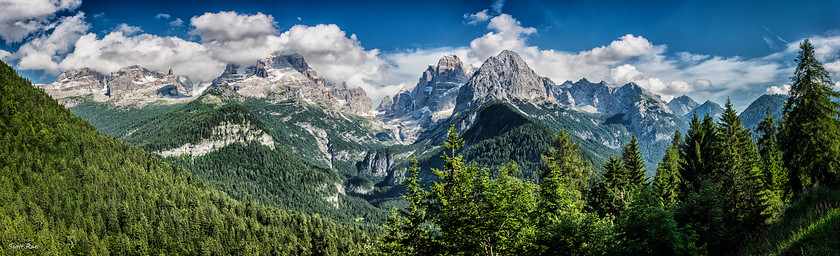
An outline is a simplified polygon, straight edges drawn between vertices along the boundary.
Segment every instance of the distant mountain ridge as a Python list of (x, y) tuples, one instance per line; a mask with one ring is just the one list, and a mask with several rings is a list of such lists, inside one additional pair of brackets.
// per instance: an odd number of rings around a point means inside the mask
[(236, 91), (244, 96), (264, 99), (271, 103), (277, 103), (289, 100), (302, 100), (319, 106), (328, 109), (366, 116), (373, 115), (372, 103), (364, 90), (358, 87), (349, 86), (343, 82), (338, 86), (329, 84), (318, 76), (317, 72), (309, 66), (300, 54), (284, 54), (280, 52), (274, 52), (267, 58), (258, 60), (255, 65), (245, 68), (245, 73), (239, 74), (235, 64), (228, 64), (224, 72), (217, 78), (213, 80), (213, 86), (219, 86), (223, 84), (228, 84)]
[(687, 95), (684, 95), (677, 97), (668, 102), (668, 106), (676, 115), (684, 116), (691, 112), (694, 109), (700, 105)]
[(72, 106), (79, 102), (73, 98), (80, 97), (86, 97), (99, 102), (111, 101), (120, 106), (134, 105), (142, 106), (152, 102), (161, 101), (172, 103), (185, 102), (184, 98), (188, 98), (192, 95), (193, 83), (188, 77), (174, 74), (171, 69), (166, 73), (151, 70), (135, 65), (118, 69), (106, 75), (89, 68), (66, 71), (59, 76), (54, 83), (37, 85), (66, 106)]
[(784, 107), (788, 97), (787, 95), (779, 94), (765, 94), (755, 100), (740, 114), (744, 127), (754, 131), (758, 123), (764, 120), (768, 107), (770, 110), (770, 116), (778, 121), (782, 121)]
[(724, 110), (720, 105), (710, 100), (707, 100), (701, 105), (693, 109), (685, 115), (686, 120), (691, 120), (695, 112), (700, 119), (704, 118), (705, 115), (709, 115), (711, 117), (716, 121), (720, 118), (719, 117), (723, 114)]
[(436, 65), (431, 65), (424, 71), (415, 87), (410, 92), (404, 88), (392, 97), (386, 95), (376, 110), (380, 113), (376, 116), (384, 122), (396, 127), (397, 140), (407, 143), (412, 143), (417, 140), (417, 134), (422, 129), (427, 129), (436, 122), (450, 117), (454, 110), (457, 96), (460, 88), (467, 80), (467, 73), (468, 68), (456, 55), (446, 55), (440, 59)]

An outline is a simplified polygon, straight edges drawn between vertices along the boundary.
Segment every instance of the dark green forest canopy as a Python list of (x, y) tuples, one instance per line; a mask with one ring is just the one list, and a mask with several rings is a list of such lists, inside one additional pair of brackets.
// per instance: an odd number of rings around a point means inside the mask
[[(307, 215), (234, 200), (191, 174), (162, 162), (158, 157), (103, 135), (85, 121), (73, 115), (54, 100), (17, 75), (11, 67), (3, 63), (0, 67), (0, 141), (0, 241), (3, 245), (2, 254), (21, 255), (109, 254), (120, 255), (159, 254), (174, 255), (197, 254), (340, 255), (357, 254), (369, 240), (368, 234), (356, 228), (338, 225), (326, 218), (316, 215)], [(22, 244), (38, 248), (22, 249), (7, 245)]]

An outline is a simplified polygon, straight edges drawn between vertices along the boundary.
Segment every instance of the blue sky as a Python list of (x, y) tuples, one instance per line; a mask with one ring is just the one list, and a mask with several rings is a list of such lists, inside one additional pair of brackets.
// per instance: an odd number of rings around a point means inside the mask
[(487, 57), (507, 48), (519, 52), (538, 73), (559, 83), (582, 78), (619, 84), (634, 81), (667, 99), (687, 93), (700, 103), (708, 98), (720, 103), (731, 97), (737, 108), (742, 109), (754, 99), (767, 92), (783, 92), (791, 74), (798, 43), (805, 38), (811, 38), (817, 47), (819, 57), (835, 78), (840, 71), (840, 1), (411, 1), (171, 1), (13, 0), (0, 14), (0, 59), (10, 63), (35, 82), (51, 82), (61, 71), (88, 66), (105, 73), (133, 63), (160, 70), (172, 69), (197, 81), (211, 79), (221, 73), (224, 63), (233, 62), (248, 65), (274, 51), (300, 52), (326, 80), (336, 83), (343, 81), (364, 88), (376, 104), (383, 96), (414, 85), (425, 67), (445, 54), (455, 54), (476, 67)]

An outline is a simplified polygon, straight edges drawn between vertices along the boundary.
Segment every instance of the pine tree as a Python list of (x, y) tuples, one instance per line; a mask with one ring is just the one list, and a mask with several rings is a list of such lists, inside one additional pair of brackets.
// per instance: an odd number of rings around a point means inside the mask
[(655, 174), (653, 185), (658, 196), (662, 198), (666, 207), (671, 207), (679, 202), (679, 186), (681, 182), (680, 174), (679, 170), (682, 164), (682, 158), (679, 149), (682, 143), (682, 137), (680, 131), (675, 131), (671, 145), (666, 150), (665, 156), (659, 164), (656, 175)]
[(838, 185), (838, 168), (840, 168), (840, 125), (837, 118), (840, 113), (838, 109), (838, 103), (834, 101), (840, 94), (832, 89), (833, 83), (828, 73), (814, 54), (814, 46), (806, 38), (800, 45), (800, 50), (796, 60), (798, 63), (792, 81), (790, 95), (784, 109), (784, 120), (781, 126), (780, 141), (784, 162), (789, 172), (790, 189), (797, 194), (804, 189), (823, 184), (834, 186)]
[(614, 254), (623, 255), (700, 255), (705, 254), (704, 248), (697, 246), (698, 237), (694, 231), (680, 228), (674, 218), (674, 214), (665, 208), (662, 199), (656, 195), (655, 188), (646, 187), (640, 189), (627, 211), (618, 221), (617, 230), (618, 245), (616, 245)]
[(757, 125), (756, 132), (760, 134), (757, 144), (762, 161), (762, 170), (766, 187), (775, 193), (777, 198), (783, 201), (790, 199), (790, 195), (786, 193), (786, 186), (788, 183), (788, 175), (786, 170), (782, 161), (782, 153), (779, 148), (777, 136), (778, 130), (776, 126), (777, 121), (770, 116), (769, 106), (766, 111), (766, 116), (764, 120)]
[(433, 248), (431, 236), (431, 232), (426, 224), (427, 220), (426, 213), (425, 201), (429, 194), (420, 183), (422, 179), (419, 176), (420, 169), (417, 165), (418, 163), (416, 159), (411, 159), (412, 166), (409, 169), (410, 176), (405, 179), (405, 186), (407, 193), (401, 196), (409, 202), (408, 207), (398, 210), (394, 209), (388, 221), (387, 232), (383, 237), (380, 246), (380, 250), (389, 255), (427, 255), (433, 252)]
[(734, 204), (736, 215), (748, 228), (756, 227), (765, 221), (767, 217), (764, 213), (768, 204), (766, 196), (769, 192), (764, 185), (761, 171), (758, 164), (760, 159), (757, 149), (752, 139), (750, 131), (744, 128), (739, 117), (733, 108), (729, 98), (725, 105), (725, 111), (721, 117), (719, 137), (721, 152), (721, 167), (715, 175), (714, 181), (718, 183), (724, 194)]
[(689, 192), (698, 189), (703, 180), (710, 178), (714, 172), (718, 169), (719, 153), (717, 137), (718, 129), (717, 125), (710, 116), (706, 115), (701, 122), (695, 113), (690, 123), (690, 127), (686, 134), (685, 143), (680, 146), (680, 154), (683, 159), (682, 165), (680, 169), (680, 175), (683, 179), (681, 184), (680, 195), (683, 197), (687, 196)]
[(625, 168), (627, 181), (633, 186), (637, 188), (642, 187), (647, 185), (646, 170), (644, 166), (644, 161), (640, 152), (638, 142), (635, 135), (633, 135), (630, 142), (626, 144), (622, 153), (622, 158)]
[(604, 172), (600, 181), (593, 194), (592, 204), (594, 209), (601, 216), (612, 216), (617, 217), (621, 215), (626, 208), (628, 202), (631, 198), (628, 188), (630, 187), (626, 177), (626, 169), (620, 158), (611, 156), (604, 167)]
[[(569, 188), (583, 194), (587, 192), (589, 184), (593, 176), (589, 162), (581, 158), (582, 153), (579, 144), (571, 141), (571, 136), (564, 130), (559, 133), (555, 134), (554, 146), (542, 155), (542, 160), (544, 164), (541, 168), (541, 179), (549, 178), (557, 180), (552, 180), (547, 184), (557, 184), (562, 183)], [(546, 181), (542, 181), (545, 187)]]
[(525, 181), (513, 177), (519, 171), (515, 164), (509, 164), (502, 168), (499, 178), (491, 179), (487, 168), (480, 168), (473, 162), (466, 164), (457, 152), (464, 144), (463, 140), (452, 125), (449, 130), (447, 140), (444, 144), (446, 150), (442, 156), (445, 163), (443, 170), (431, 169), (441, 179), (432, 184), (427, 210), (430, 220), (440, 228), (441, 235), (435, 237), (435, 244), (439, 246), (434, 254), (453, 254), (482, 255), (519, 254), (531, 247), (533, 226), (530, 219), (536, 207), (536, 199), (533, 187)]
[(572, 142), (569, 133), (562, 131), (555, 135), (554, 147), (544, 154), (542, 158), (545, 165), (541, 170), (541, 181), (537, 214), (537, 243), (540, 247), (541, 255), (562, 255), (589, 254), (598, 250), (597, 246), (604, 246), (602, 238), (609, 231), (609, 225), (593, 214), (584, 211), (585, 202), (582, 196), (588, 188), (588, 181), (592, 175), (588, 162), (582, 159), (579, 144)]

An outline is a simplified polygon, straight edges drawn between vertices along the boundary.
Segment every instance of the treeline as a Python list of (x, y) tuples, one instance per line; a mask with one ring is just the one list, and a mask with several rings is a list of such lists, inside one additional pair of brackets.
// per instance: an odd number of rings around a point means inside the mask
[[(379, 242), (377, 253), (389, 255), (719, 255), (736, 254), (754, 234), (776, 222), (792, 202), (813, 190), (835, 189), (840, 182), (840, 113), (834, 99), (840, 95), (832, 89), (833, 84), (827, 72), (815, 58), (813, 46), (806, 39), (801, 45), (789, 98), (781, 122), (775, 121), (767, 110), (765, 119), (756, 127), (757, 142), (752, 139), (753, 133), (745, 128), (729, 101), (719, 121), (707, 116), (702, 119), (695, 115), (685, 136), (676, 131), (652, 181), (647, 179), (642, 157), (635, 136), (624, 148), (620, 156), (610, 157), (600, 174), (593, 172), (589, 162), (582, 159), (579, 145), (565, 132), (556, 135), (553, 147), (543, 154), (538, 181), (516, 179), (519, 169), (513, 161), (496, 171), (465, 162), (459, 152), (464, 143), (452, 126), (444, 143), (443, 168), (431, 170), (439, 178), (429, 187), (422, 186), (416, 161), (405, 183), (408, 206), (392, 212), (385, 234)], [(790, 246), (803, 253), (837, 253), (832, 249), (798, 243), (792, 237)], [(820, 227), (824, 234), (833, 227)]]
[(358, 255), (371, 240), (368, 233), (353, 227), (341, 226), (326, 218), (236, 201), (190, 173), (162, 162), (158, 157), (101, 134), (91, 125), (67, 111), (54, 100), (31, 85), (30, 81), (19, 77), (11, 67), (3, 63), (0, 67), (0, 245), (0, 255), (247, 255)]

